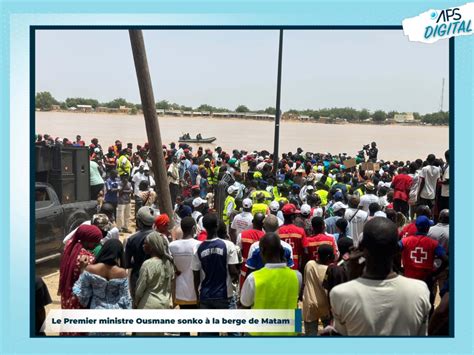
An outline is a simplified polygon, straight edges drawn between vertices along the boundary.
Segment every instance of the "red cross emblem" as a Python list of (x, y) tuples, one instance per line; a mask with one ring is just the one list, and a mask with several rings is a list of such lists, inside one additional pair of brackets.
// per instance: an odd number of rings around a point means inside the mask
[(424, 262), (428, 257), (428, 253), (424, 251), (425, 250), (421, 247), (416, 247), (415, 249), (410, 252), (410, 257), (413, 262), (419, 264)]

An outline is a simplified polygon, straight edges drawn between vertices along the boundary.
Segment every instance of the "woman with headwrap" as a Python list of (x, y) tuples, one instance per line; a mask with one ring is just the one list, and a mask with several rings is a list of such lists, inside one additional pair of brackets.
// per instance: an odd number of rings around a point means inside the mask
[(143, 247), (146, 254), (150, 255), (150, 258), (144, 262), (140, 270), (137, 286), (134, 299), (136, 308), (141, 309), (166, 309), (170, 308), (172, 280), (174, 279), (175, 271), (172, 257), (168, 251), (168, 244), (165, 236), (155, 230), (146, 237)]
[(122, 241), (115, 239), (109, 239), (103, 246), (96, 259), (95, 264), (88, 265), (74, 285), (73, 292), (78, 299), (82, 306), (92, 309), (131, 309), (131, 300), (127, 275), (126, 271), (123, 267), (124, 263), (124, 251)]
[(76, 297), (72, 292), (73, 285), (87, 265), (94, 263), (95, 259), (95, 253), (98, 253), (98, 248), (103, 235), (101, 231), (97, 226), (91, 225), (81, 225), (76, 231), (73, 237), (66, 244), (60, 265), (60, 279), (58, 292), (61, 297), (61, 309), (80, 309), (84, 308)]
[[(77, 229), (73, 236), (66, 244), (60, 265), (60, 277), (58, 293), (61, 297), (61, 309), (81, 309), (85, 308), (81, 304), (76, 296), (72, 292), (72, 287), (80, 275), (87, 265), (94, 263), (95, 257), (99, 251), (100, 247), (100, 241), (103, 236), (102, 232), (97, 226), (91, 225), (80, 225)], [(83, 333), (67, 333), (61, 332), (60, 335), (86, 335)]]

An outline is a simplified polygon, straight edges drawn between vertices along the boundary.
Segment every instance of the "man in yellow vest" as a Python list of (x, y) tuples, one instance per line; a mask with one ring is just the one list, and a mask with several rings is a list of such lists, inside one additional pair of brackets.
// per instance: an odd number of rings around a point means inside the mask
[[(302, 284), (302, 276), (299, 272), (288, 267), (284, 258), (284, 251), (277, 233), (267, 233), (260, 239), (259, 246), (263, 261), (265, 265), (263, 268), (250, 274), (245, 281), (242, 288), (240, 301), (243, 306), (254, 309), (298, 309), (298, 300)], [(250, 335), (296, 335), (296, 332), (281, 332), (279, 333), (253, 333)]]
[(260, 191), (255, 195), (256, 203), (253, 203), (253, 204), (251, 212), (254, 217), (257, 213), (263, 213), (261, 214), (267, 215), (269, 212), (269, 208), (267, 204), (265, 202), (265, 195)]
[(224, 203), (223, 216), (222, 218), (227, 227), (228, 226), (229, 226), (231, 221), (231, 217), (237, 213), (238, 213), (236, 206), (235, 198), (238, 192), (238, 188), (233, 185), (232, 185), (227, 188), (227, 191), (228, 195), (226, 198)]
[(128, 149), (123, 149), (120, 153), (121, 154), (118, 160), (117, 161), (117, 171), (119, 176), (121, 176), (127, 173), (130, 177), (132, 165), (129, 159), (128, 153)]

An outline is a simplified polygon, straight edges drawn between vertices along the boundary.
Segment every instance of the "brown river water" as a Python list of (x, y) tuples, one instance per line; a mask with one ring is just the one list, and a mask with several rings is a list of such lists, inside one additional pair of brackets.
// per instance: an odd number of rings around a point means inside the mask
[[(280, 128), (280, 153), (294, 151), (298, 146), (306, 151), (355, 154), (365, 144), (376, 141), (379, 149), (379, 159), (390, 160), (412, 160), (418, 158), (424, 158), (431, 153), (444, 158), (444, 153), (449, 147), (449, 127), (388, 125), (370, 125), (348, 124), (339, 125), (289, 121), (282, 121)], [(124, 143), (143, 144), (147, 139), (143, 115), (135, 115), (54, 112), (36, 112), (36, 124), (35, 131), (42, 134), (47, 133), (55, 137), (66, 137), (73, 141), (78, 133), (88, 144), (93, 137), (97, 138), (104, 149), (118, 139)], [(204, 137), (217, 137), (215, 143), (203, 145), (203, 148), (220, 146), (227, 151), (234, 149), (273, 151), (274, 123), (270, 121), (184, 117), (166, 117), (159, 117), (163, 143), (177, 142), (180, 135), (187, 132), (194, 138), (198, 132)]]

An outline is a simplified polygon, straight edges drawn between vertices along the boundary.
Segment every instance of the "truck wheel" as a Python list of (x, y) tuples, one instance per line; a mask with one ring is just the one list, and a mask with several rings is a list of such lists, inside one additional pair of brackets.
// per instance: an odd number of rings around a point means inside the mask
[(74, 220), (72, 223), (68, 233), (71, 233), (72, 232), (82, 224), (85, 220), (86, 219), (76, 219), (78, 220)]

